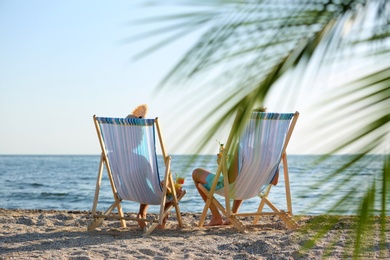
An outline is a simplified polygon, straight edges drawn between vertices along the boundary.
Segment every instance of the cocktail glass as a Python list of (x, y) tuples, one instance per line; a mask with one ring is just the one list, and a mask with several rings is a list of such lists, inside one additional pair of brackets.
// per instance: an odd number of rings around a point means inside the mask
[(181, 174), (176, 174), (176, 183), (180, 185), (183, 185), (185, 181), (185, 176), (182, 172)]

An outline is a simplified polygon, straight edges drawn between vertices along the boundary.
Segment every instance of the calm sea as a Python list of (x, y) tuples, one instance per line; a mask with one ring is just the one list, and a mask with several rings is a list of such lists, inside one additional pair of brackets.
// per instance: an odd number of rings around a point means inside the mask
[[(100, 155), (80, 156), (70, 156), (0, 155), (0, 208), (13, 209), (46, 209), (69, 210), (91, 210), (93, 201), (100, 158)], [(317, 156), (290, 155), (288, 159), (289, 163), (290, 181), (294, 214), (318, 214), (325, 213), (333, 203), (350, 193), (355, 200), (348, 206), (344, 206), (336, 213), (341, 214), (354, 214), (353, 208), (362, 196), (365, 185), (369, 185), (372, 181), (383, 170), (383, 157), (379, 155), (369, 155), (364, 161), (334, 178), (330, 175), (351, 156), (343, 155), (333, 156), (320, 164), (316, 164)], [(171, 168), (174, 173), (182, 172), (186, 174), (186, 180), (183, 188), (188, 192), (181, 202), (181, 212), (202, 212), (204, 203), (197, 192), (191, 178), (192, 168), (201, 167), (216, 171), (216, 155), (204, 155), (195, 157), (188, 155), (173, 155)], [(105, 210), (112, 202), (112, 193), (105, 170), (99, 199), (98, 210)], [(278, 185), (272, 189), (270, 196), (271, 201), (283, 208), (287, 205), (282, 195), (284, 190), (284, 181), (282, 176)], [(244, 211), (258, 206), (259, 198), (254, 198), (243, 203), (241, 210)], [(124, 202), (123, 207), (126, 212), (138, 212), (138, 205), (130, 202)], [(158, 212), (158, 206), (151, 206), (148, 212)], [(324, 198), (325, 193), (330, 194)]]

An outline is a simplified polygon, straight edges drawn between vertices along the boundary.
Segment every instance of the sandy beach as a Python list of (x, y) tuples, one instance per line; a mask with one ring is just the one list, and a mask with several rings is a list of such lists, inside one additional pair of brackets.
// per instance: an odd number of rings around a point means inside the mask
[[(146, 237), (142, 236), (142, 231), (135, 223), (129, 222), (128, 228), (120, 228), (118, 221), (105, 221), (103, 225), (95, 231), (87, 232), (87, 226), (90, 220), (90, 212), (86, 211), (26, 210), (16, 210), (0, 209), (0, 259), (155, 259), (325, 259), (351, 258), (354, 236), (350, 234), (353, 227), (353, 217), (333, 217), (325, 216), (318, 219), (311, 216), (299, 216), (295, 217), (300, 226), (297, 230), (288, 230), (284, 223), (276, 217), (263, 217), (256, 226), (248, 226), (246, 233), (239, 233), (231, 226), (204, 228), (197, 227), (200, 213), (182, 213), (184, 228), (180, 229), (177, 224), (174, 214), (172, 213), (164, 230), (155, 230), (151, 235)], [(384, 248), (379, 246), (379, 221), (375, 230), (370, 230), (367, 239), (365, 250), (361, 255), (362, 259), (390, 259), (390, 242), (389, 227), (390, 221), (388, 217), (386, 225), (386, 243)], [(311, 249), (304, 251), (303, 245), (311, 241), (315, 233), (325, 226), (330, 227), (328, 231), (317, 241)], [(243, 220), (244, 224), (250, 224), (249, 220)]]

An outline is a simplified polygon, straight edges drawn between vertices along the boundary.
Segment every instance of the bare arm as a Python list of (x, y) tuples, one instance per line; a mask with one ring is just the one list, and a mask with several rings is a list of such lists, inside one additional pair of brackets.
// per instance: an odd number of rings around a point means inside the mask
[(236, 179), (238, 175), (238, 149), (235, 149), (234, 156), (232, 161), (228, 170), (228, 175), (229, 183), (233, 183)]

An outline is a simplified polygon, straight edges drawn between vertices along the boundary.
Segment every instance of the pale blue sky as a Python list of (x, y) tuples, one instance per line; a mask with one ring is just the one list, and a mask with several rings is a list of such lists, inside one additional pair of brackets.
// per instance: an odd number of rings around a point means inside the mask
[[(149, 117), (159, 117), (161, 122), (167, 148), (169, 153), (193, 153), (191, 146), (178, 146), (174, 143), (187, 125), (182, 122), (196, 113), (191, 106), (182, 111), (175, 111), (177, 102), (182, 105), (186, 92), (179, 89), (166, 90), (156, 95), (155, 88), (159, 81), (197, 39), (196, 32), (136, 62), (131, 62), (131, 57), (146, 47), (155, 43), (157, 38), (126, 44), (121, 42), (128, 37), (142, 32), (148, 28), (144, 26), (131, 24), (133, 20), (168, 11), (168, 8), (139, 7), (139, 1), (113, 1), (71, 0), (53, 1), (1, 0), (0, 5), (0, 89), (0, 115), (2, 119), (0, 130), (0, 154), (99, 154), (100, 150), (92, 119), (93, 115), (118, 117), (125, 116), (137, 105), (147, 103), (149, 107)], [(306, 103), (298, 105), (286, 105), (266, 104), (272, 110), (300, 111), (302, 115), (289, 148), (291, 153), (308, 153), (299, 145), (303, 135), (298, 133), (303, 129)], [(205, 151), (212, 153), (217, 152), (217, 143), (212, 139), (209, 147), (216, 147)], [(217, 139), (224, 140), (225, 136), (221, 134)]]

